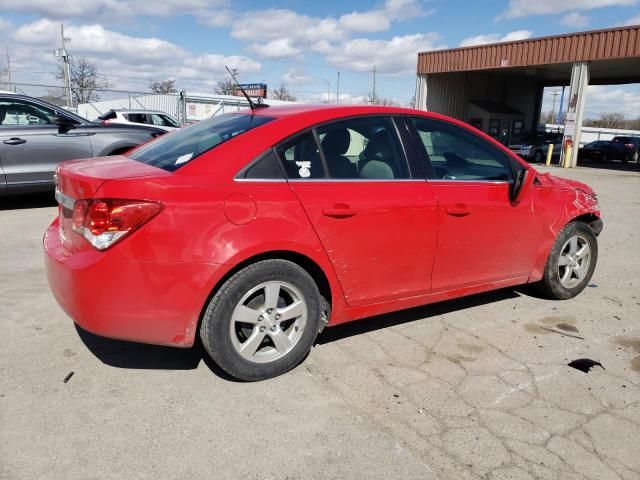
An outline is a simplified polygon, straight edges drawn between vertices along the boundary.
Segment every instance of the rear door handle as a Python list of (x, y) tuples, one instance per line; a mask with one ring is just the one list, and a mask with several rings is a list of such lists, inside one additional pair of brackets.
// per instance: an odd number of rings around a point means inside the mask
[(15, 137), (8, 139), (3, 141), (4, 144), (11, 145), (18, 145), (23, 144), (27, 142), (27, 140)]
[(446, 210), (447, 214), (452, 216), (459, 217), (466, 216), (470, 214), (471, 212), (466, 205), (462, 204), (456, 204), (452, 206), (446, 208)]
[(344, 204), (336, 204), (331, 208), (327, 208), (322, 211), (323, 215), (330, 217), (337, 218), (346, 218), (354, 216), (357, 212), (355, 210)]

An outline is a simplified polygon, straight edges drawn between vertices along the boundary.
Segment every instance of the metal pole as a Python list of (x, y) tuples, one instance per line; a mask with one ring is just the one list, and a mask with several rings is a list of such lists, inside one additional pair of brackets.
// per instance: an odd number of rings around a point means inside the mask
[(66, 50), (65, 43), (64, 30), (64, 26), (62, 23), (60, 26), (61, 52), (61, 57), (63, 61), (63, 73), (65, 85), (65, 89), (67, 98), (67, 108), (72, 108), (72, 100), (70, 79), (69, 58)]
[(9, 48), (7, 45), (6, 50), (7, 67), (8, 83), (8, 90), (13, 91), (12, 84), (11, 63), (9, 52)]
[(562, 114), (564, 98), (565, 90), (565, 86), (563, 86), (560, 98), (560, 103), (557, 117), (556, 122), (557, 125), (560, 125), (562, 120)]
[(340, 102), (340, 73), (338, 70), (337, 75), (337, 80), (336, 99), (336, 104), (339, 104)]
[(372, 104), (376, 104), (376, 67), (374, 64), (373, 71), (373, 83), (372, 100)]

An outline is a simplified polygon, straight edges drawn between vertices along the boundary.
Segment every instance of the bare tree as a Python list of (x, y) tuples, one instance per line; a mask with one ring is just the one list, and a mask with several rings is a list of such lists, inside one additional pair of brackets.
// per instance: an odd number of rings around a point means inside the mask
[(233, 80), (230, 79), (218, 81), (214, 89), (214, 93), (222, 95), (234, 95), (234, 91), (235, 83)]
[(168, 94), (177, 92), (175, 85), (176, 80), (170, 79), (160, 81), (151, 81), (149, 86), (150, 90), (154, 93), (161, 94)]
[(588, 119), (583, 123), (587, 126), (591, 126), (605, 128), (626, 128), (630, 122), (628, 122), (624, 114), (616, 112), (610, 112), (601, 114), (599, 118), (595, 119)]
[(270, 98), (279, 100), (290, 101), (296, 101), (297, 97), (290, 93), (286, 87), (282, 83), (279, 87), (274, 89), (271, 94)]
[(389, 98), (379, 97), (378, 95), (374, 95), (371, 93), (365, 97), (363, 103), (374, 105), (391, 106), (396, 106), (399, 104), (394, 100)]
[[(109, 88), (112, 84), (107, 80), (100, 77), (96, 67), (87, 59), (82, 57), (77, 59), (72, 57), (70, 60), (70, 82), (72, 94), (75, 104), (86, 103), (99, 100), (100, 98), (99, 91)], [(56, 77), (58, 79), (64, 79), (63, 65), (60, 65)]]

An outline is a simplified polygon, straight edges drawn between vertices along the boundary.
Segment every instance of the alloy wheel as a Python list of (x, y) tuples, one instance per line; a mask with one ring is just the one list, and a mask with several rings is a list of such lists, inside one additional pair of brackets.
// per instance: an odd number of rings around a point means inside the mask
[(566, 241), (561, 250), (559, 255), (557, 273), (561, 285), (568, 289), (574, 288), (580, 284), (588, 273), (591, 260), (591, 250), (590, 245), (587, 239), (581, 235), (573, 235)]
[(234, 309), (230, 324), (230, 333), (233, 346), (240, 355), (247, 360), (258, 363), (266, 363), (274, 361), (288, 354), (299, 342), (307, 322), (307, 305), (300, 291), (294, 286), (286, 282), (278, 281), (268, 281), (253, 288), (243, 296)]

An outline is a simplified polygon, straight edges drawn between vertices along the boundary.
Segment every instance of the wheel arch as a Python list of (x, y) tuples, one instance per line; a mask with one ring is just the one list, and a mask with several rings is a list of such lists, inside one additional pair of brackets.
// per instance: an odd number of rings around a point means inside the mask
[(340, 301), (340, 291), (336, 290), (340, 288), (337, 282), (331, 282), (327, 274), (317, 261), (307, 255), (291, 250), (273, 250), (250, 256), (235, 264), (224, 273), (214, 284), (201, 306), (196, 325), (186, 333), (188, 337), (197, 337), (207, 307), (212, 298), (227, 280), (244, 268), (259, 261), (277, 259), (291, 261), (305, 270), (314, 280), (320, 292), (329, 304), (332, 310), (335, 303)]

